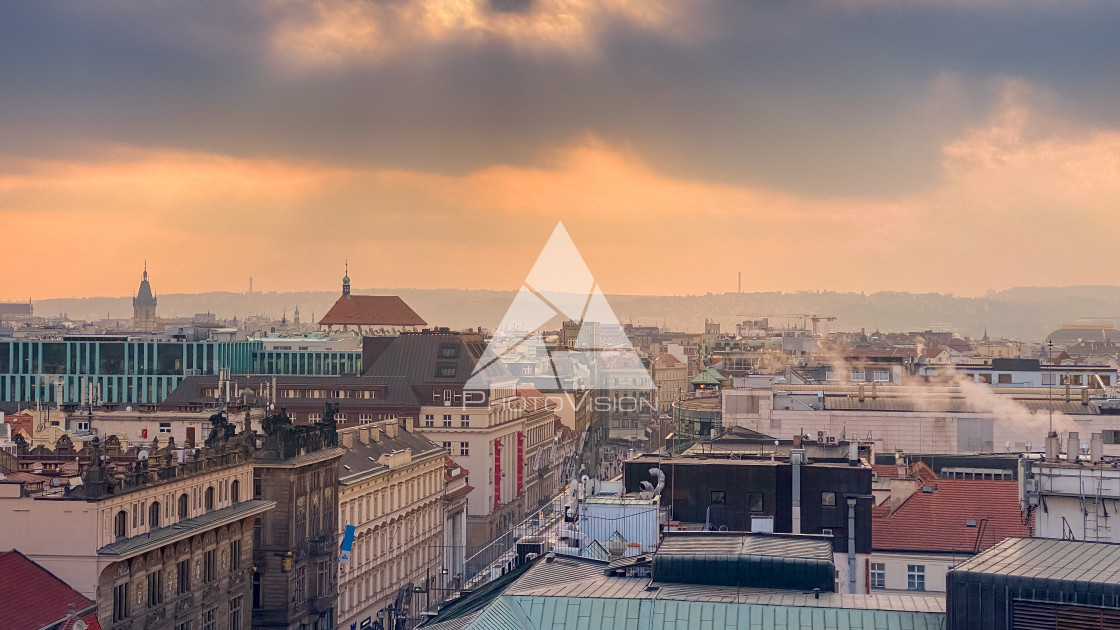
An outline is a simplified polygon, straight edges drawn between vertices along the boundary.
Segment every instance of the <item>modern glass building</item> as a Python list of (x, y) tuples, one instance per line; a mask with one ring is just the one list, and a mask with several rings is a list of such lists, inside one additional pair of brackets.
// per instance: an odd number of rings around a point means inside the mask
[(188, 375), (214, 375), (224, 368), (237, 375), (328, 375), (357, 374), (361, 368), (361, 351), (323, 351), (314, 349), (289, 351), (265, 350), (261, 341), (172, 341), (130, 338), (126, 336), (77, 336), (54, 340), (0, 339), (0, 402), (79, 404), (92, 397), (105, 403), (158, 404)]

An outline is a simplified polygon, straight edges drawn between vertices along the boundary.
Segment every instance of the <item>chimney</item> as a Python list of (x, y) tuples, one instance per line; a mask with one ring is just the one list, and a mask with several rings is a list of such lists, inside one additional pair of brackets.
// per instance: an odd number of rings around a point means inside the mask
[(859, 464), (858, 444), (855, 440), (849, 441), (849, 452), (848, 459), (850, 465), (854, 466)]
[(1087, 386), (1081, 390), (1081, 404), (1084, 406), (1088, 406), (1090, 401), (1089, 400), (1089, 390)]
[(396, 422), (389, 422), (384, 425), (383, 429), (385, 434), (387, 438), (393, 439), (397, 438), (398, 434), (399, 424)]
[(371, 442), (375, 443), (379, 443), (381, 440), (381, 436), (382, 432), (380, 426), (370, 426), (369, 429)]
[(1065, 402), (1068, 402), (1067, 403), (1071, 401), (1071, 388), (1068, 382), (1065, 386)]
[(865, 393), (864, 386), (862, 383), (858, 385), (858, 399), (860, 403), (864, 402), (865, 398)]
[(877, 385), (876, 381), (872, 380), (871, 391), (871, 397), (874, 401), (877, 397)]
[(805, 462), (805, 449), (795, 448), (790, 450), (791, 476), (791, 495), (792, 529), (791, 533), (796, 534), (801, 534), (801, 467)]
[(797, 434), (793, 436), (792, 443), (792, 448), (796, 449), (801, 448), (802, 444), (802, 434)]
[(1094, 464), (1100, 463), (1103, 457), (1103, 434), (1098, 432), (1099, 433), (1092, 433), (1090, 443), (1090, 462)]
[(360, 443), (368, 445), (370, 442), (370, 427), (367, 425), (363, 425), (358, 428), (358, 432)]
[(354, 430), (343, 430), (339, 432), (342, 438), (342, 444), (345, 448), (352, 449), (354, 442)]
[(1068, 433), (1067, 448), (1066, 455), (1067, 453), (1067, 460), (1076, 461), (1080, 450), (1081, 443), (1079, 437), (1079, 432), (1072, 431)]
[(1048, 436), (1046, 442), (1045, 456), (1048, 461), (1056, 461), (1059, 459), (1060, 439), (1056, 432), (1051, 432)]
[(895, 462), (899, 479), (908, 477), (908, 468), (906, 464), (902, 449), (895, 450)]
[(818, 410), (825, 410), (825, 395), (824, 390), (818, 390)]
[(405, 418), (404, 417), (405, 425), (405, 430), (411, 433), (415, 431), (416, 427), (416, 418), (410, 416)]

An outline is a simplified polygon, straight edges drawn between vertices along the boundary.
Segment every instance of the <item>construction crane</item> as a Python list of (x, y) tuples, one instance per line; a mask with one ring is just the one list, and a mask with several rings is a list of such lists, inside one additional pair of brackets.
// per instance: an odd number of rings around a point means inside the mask
[(803, 321), (808, 320), (812, 322), (812, 332), (813, 336), (818, 336), (819, 322), (824, 321), (830, 322), (834, 321), (838, 318), (834, 316), (823, 316), (815, 314), (791, 313), (738, 313), (737, 315), (741, 317), (760, 317), (786, 319), (798, 319)]

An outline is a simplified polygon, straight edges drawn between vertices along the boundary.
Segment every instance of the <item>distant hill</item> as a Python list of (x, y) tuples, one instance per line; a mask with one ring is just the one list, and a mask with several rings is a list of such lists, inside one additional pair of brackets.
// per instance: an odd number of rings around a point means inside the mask
[[(705, 319), (719, 321), (727, 331), (749, 314), (782, 313), (806, 313), (837, 317), (837, 321), (821, 324), (825, 330), (872, 330), (893, 331), (924, 330), (934, 325), (946, 326), (964, 335), (979, 337), (986, 328), (991, 335), (1037, 342), (1063, 323), (1107, 319), (1120, 326), (1120, 286), (1073, 286), (1069, 287), (1018, 287), (973, 298), (941, 294), (915, 294), (903, 292), (853, 293), (821, 292), (714, 294), (690, 296), (651, 296), (617, 295), (607, 297), (621, 321), (693, 331), (701, 331)], [(188, 317), (196, 313), (212, 312), (223, 318), (258, 314), (278, 318), (286, 312), (290, 319), (297, 305), (305, 323), (322, 316), (338, 297), (337, 291), (281, 293), (239, 293), (159, 294), (159, 314), (163, 317)], [(464, 328), (481, 326), (492, 329), (498, 324), (513, 299), (514, 291), (438, 289), (379, 289), (376, 293), (401, 295), (430, 325)], [(78, 299), (54, 299), (35, 302), (36, 314), (47, 315), (64, 312), (76, 319), (131, 316), (131, 298), (94, 297)], [(800, 320), (772, 318), (772, 323), (802, 325)]]

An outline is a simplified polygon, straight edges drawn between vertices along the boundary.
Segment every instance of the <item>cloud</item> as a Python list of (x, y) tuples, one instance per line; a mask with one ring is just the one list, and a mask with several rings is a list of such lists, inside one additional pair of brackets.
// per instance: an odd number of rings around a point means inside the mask
[[(1051, 126), (1047, 115), (1026, 103), (1040, 100), (1032, 87), (1010, 80), (1000, 88), (1002, 102), (986, 122), (943, 144), (940, 183), (933, 190), (891, 198), (802, 195), (779, 189), (684, 178), (658, 169), (639, 149), (588, 133), (536, 156), (537, 166), (492, 165), (464, 174), (321, 163), (109, 146), (96, 159), (79, 162), (0, 157), (0, 220), (28, 251), (54, 251), (57, 256), (13, 258), (0, 295), (64, 296), (82, 292), (116, 295), (131, 292), (136, 268), (145, 257), (160, 270), (161, 292), (239, 289), (250, 274), (262, 285), (284, 290), (319, 288), (334, 280), (339, 260), (347, 257), (372, 286), (511, 288), (517, 285), (558, 218), (565, 222), (599, 281), (607, 292), (676, 294), (721, 291), (733, 286), (735, 270), (744, 269), (744, 290), (869, 290), (896, 289), (979, 294), (991, 287), (1107, 280), (1120, 184), (1120, 130)], [(1039, 264), (1054, 252), (1062, 264)]]
[(808, 0), (790, 2), (538, 0), (508, 11), (487, 0), (326, 0), (304, 3), (270, 0), (148, 5), (118, 1), (86, 5), (16, 2), (0, 4), (0, 153), (63, 159), (90, 157), (81, 147), (114, 143), (153, 149), (436, 173), (460, 176), (500, 164), (533, 169), (546, 148), (571, 144), (587, 130), (615, 146), (632, 146), (653, 169), (682, 179), (783, 190), (797, 195), (894, 198), (934, 190), (943, 174), (941, 147), (966, 129), (983, 124), (999, 97), (992, 79), (1012, 76), (1053, 93), (1055, 110), (1078, 126), (1120, 127), (1120, 82), (1113, 66), (1120, 54), (1120, 4), (1089, 2), (1060, 6), (1035, 2), (1010, 9), (992, 3), (874, 2), (855, 7)]
[(285, 62), (303, 70), (343, 64), (374, 64), (421, 47), (452, 42), (468, 45), (489, 41), (503, 42), (520, 51), (556, 51), (581, 56), (596, 54), (604, 26), (615, 19), (638, 29), (662, 31), (669, 36), (682, 36), (683, 4), (672, 0), (539, 0), (535, 2), (492, 2), (488, 0), (417, 0), (413, 2), (354, 0), (321, 0), (311, 3), (276, 0), (265, 5), (265, 11), (276, 21), (271, 45)]

